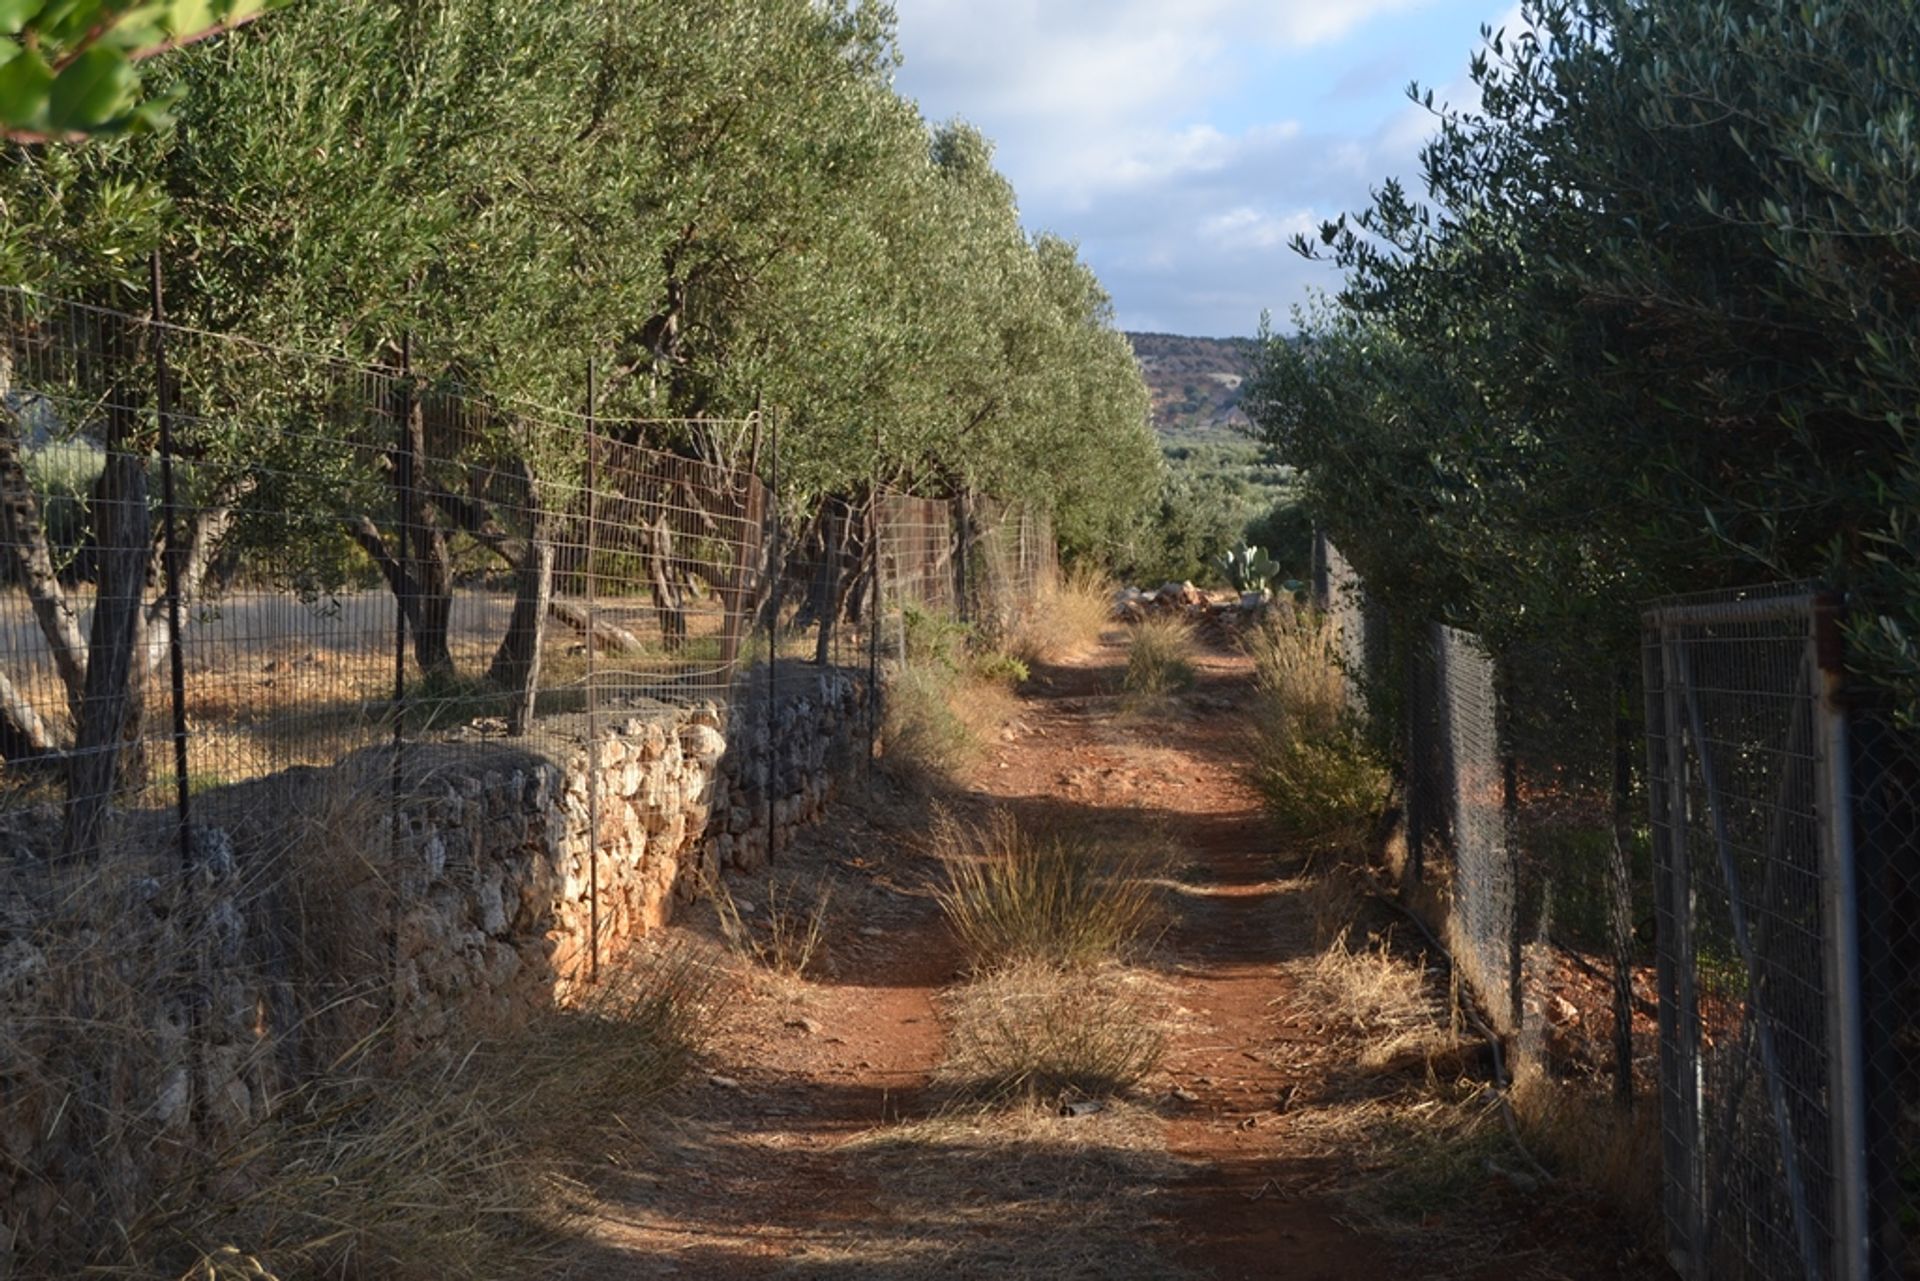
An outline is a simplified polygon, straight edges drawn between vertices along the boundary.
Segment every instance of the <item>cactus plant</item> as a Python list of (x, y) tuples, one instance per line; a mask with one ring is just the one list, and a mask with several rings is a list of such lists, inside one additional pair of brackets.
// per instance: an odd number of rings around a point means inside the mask
[(1243, 541), (1239, 546), (1217, 559), (1215, 563), (1240, 593), (1265, 593), (1280, 570), (1279, 564), (1271, 559), (1262, 547), (1248, 545)]

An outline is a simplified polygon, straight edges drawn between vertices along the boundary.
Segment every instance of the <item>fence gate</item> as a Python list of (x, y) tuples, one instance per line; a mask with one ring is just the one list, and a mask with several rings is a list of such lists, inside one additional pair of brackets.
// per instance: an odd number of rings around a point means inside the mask
[(1783, 1281), (1863, 1281), (1867, 1276), (1867, 1203), (1858, 942), (1847, 762), (1847, 720), (1836, 699), (1839, 659), (1834, 602), (1802, 588), (1663, 602), (1645, 613), (1650, 802), (1655, 861), (1664, 1197), (1671, 1261), (1691, 1281), (1754, 1278)]

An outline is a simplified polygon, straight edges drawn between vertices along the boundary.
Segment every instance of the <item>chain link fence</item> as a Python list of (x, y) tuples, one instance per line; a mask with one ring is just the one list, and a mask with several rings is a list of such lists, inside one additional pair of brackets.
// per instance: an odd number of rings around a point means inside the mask
[(1329, 545), (1319, 598), (1341, 629), (1357, 708), (1378, 720), (1387, 687), (1406, 691), (1392, 746), (1401, 765), (1406, 839), (1401, 888), (1445, 925), (1461, 978), (1515, 1046), (1560, 1074), (1610, 1072), (1620, 1100), (1654, 1089), (1660, 1106), (1665, 1209), (1674, 1267), (1689, 1278), (1890, 1278), (1914, 1275), (1920, 1230), (1920, 789), (1920, 738), (1866, 690), (1843, 691), (1838, 603), (1801, 585), (1678, 599), (1649, 608), (1638, 691), (1622, 664), (1565, 645), (1491, 654), (1475, 637), (1437, 624), (1409, 621), (1381, 644), (1350, 569)]
[(1795, 591), (1670, 601), (1650, 610), (1647, 659), (1649, 799), (1653, 825), (1660, 967), (1661, 1089), (1667, 1219), (1675, 1264), (1688, 1277), (1820, 1278), (1865, 1276), (1859, 985), (1851, 845), (1842, 819), (1848, 809), (1844, 714), (1828, 700), (1824, 682), (1838, 651), (1820, 635), (1833, 624), (1812, 593)]
[(1389, 619), (1333, 544), (1321, 539), (1326, 611), (1337, 630), (1350, 705), (1400, 772), (1404, 844), (1398, 869), (1404, 893), (1449, 937), (1461, 977), (1500, 1032), (1562, 1072), (1612, 1076), (1626, 1095), (1652, 1052), (1651, 1023), (1645, 1012), (1649, 965), (1624, 866), (1645, 859), (1644, 843), (1617, 823), (1623, 781), (1616, 777), (1618, 674), (1549, 649), (1496, 656), (1472, 633), (1423, 619)]
[(1920, 1277), (1920, 852), (1920, 743), (1889, 707), (1862, 698), (1852, 720), (1853, 836), (1858, 866), (1866, 1091), (1867, 1176), (1872, 1277)]

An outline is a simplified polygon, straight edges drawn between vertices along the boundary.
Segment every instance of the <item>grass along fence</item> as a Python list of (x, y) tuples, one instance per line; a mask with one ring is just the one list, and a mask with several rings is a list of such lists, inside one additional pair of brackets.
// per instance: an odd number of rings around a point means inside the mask
[(1460, 975), (1519, 1056), (1557, 1081), (1610, 1075), (1615, 1104), (1658, 1107), (1668, 1257), (1687, 1278), (1887, 1278), (1910, 1275), (1920, 1254), (1920, 1037), (1909, 1002), (1920, 968), (1910, 913), (1920, 873), (1889, 850), (1912, 849), (1920, 744), (1868, 690), (1846, 689), (1836, 600), (1799, 584), (1677, 599), (1648, 607), (1641, 676), (1575, 664), (1553, 649), (1491, 653), (1475, 636), (1431, 622), (1390, 627), (1335, 550), (1321, 596), (1339, 630), (1349, 702), (1399, 764), (1404, 839), (1393, 862), (1402, 898), (1442, 927)]
[(782, 509), (774, 419), (641, 421), (511, 402), (415, 369), (404, 345), (387, 365), (356, 365), (16, 290), (0, 290), (0, 1046), (0, 1134), (14, 1159), (0, 1182), (0, 1272), (155, 1267), (177, 1276), (212, 1246), (173, 1190), (216, 1175), (219, 1157), (281, 1127), (285, 1109), (339, 1065), (376, 1074), (435, 1045), (503, 1031), (503, 1007), (528, 999), (571, 1010), (699, 870), (771, 854), (784, 830), (818, 808), (825, 777), (871, 751), (882, 668), (903, 662), (914, 616), (1019, 620), (1054, 570), (1045, 515), (999, 505), (865, 491)]

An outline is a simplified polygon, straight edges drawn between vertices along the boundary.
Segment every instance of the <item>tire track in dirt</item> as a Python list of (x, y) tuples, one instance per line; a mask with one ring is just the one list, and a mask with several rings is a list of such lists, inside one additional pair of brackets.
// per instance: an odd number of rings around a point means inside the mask
[[(1165, 1135), (1169, 1151), (1193, 1170), (1184, 1182), (1166, 1191), (1164, 1215), (1174, 1260), (1221, 1281), (1284, 1275), (1291, 1281), (1327, 1281), (1383, 1275), (1395, 1266), (1386, 1248), (1342, 1225), (1330, 1203), (1299, 1190), (1328, 1175), (1324, 1162), (1295, 1153), (1287, 1137), (1286, 1102), (1294, 1081), (1283, 1067), (1285, 1030), (1273, 1007), (1292, 990), (1279, 964), (1312, 948), (1311, 923), (1297, 893), (1286, 888), (1259, 799), (1244, 780), (1244, 721), (1236, 713), (1252, 695), (1252, 665), (1242, 657), (1211, 654), (1199, 659), (1197, 688), (1179, 704), (1133, 718), (1124, 717), (1112, 691), (1125, 661), (1124, 649), (1109, 646), (1084, 664), (1042, 672), (1026, 708), (1030, 732), (1000, 754), (1005, 767), (988, 772), (985, 790), (1011, 803), (1050, 812), (1052, 821), (1136, 828), (1150, 823), (1190, 861), (1159, 958), (1174, 986), (1182, 1014), (1168, 1044)], [(1004, 779), (1050, 779), (1057, 791), (1021, 796)]]

